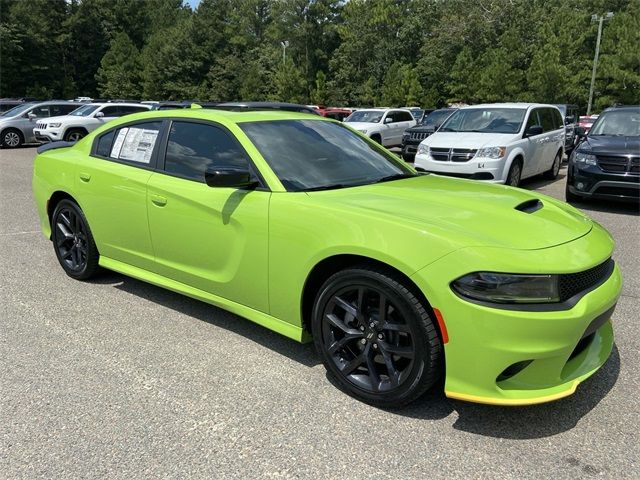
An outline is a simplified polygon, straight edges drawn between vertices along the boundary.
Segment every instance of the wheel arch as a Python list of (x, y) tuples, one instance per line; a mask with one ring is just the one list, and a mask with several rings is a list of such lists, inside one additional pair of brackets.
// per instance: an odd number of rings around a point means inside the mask
[(303, 329), (311, 336), (311, 316), (315, 299), (322, 284), (332, 275), (347, 268), (358, 266), (367, 266), (382, 269), (398, 277), (411, 292), (424, 303), (426, 309), (432, 317), (435, 328), (441, 341), (443, 337), (432, 307), (425, 295), (417, 285), (408, 275), (397, 268), (382, 261), (367, 256), (354, 254), (337, 254), (323, 259), (316, 264), (308, 274), (303, 286), (301, 302), (301, 316)]
[(79, 203), (72, 195), (65, 191), (57, 190), (52, 193), (46, 205), (47, 215), (49, 220), (49, 224), (51, 225), (53, 213), (55, 209), (59, 202), (65, 199), (69, 200), (73, 202), (81, 208)]
[(65, 129), (62, 136), (63, 140), (69, 132), (74, 130), (78, 130), (84, 132), (85, 136), (89, 134), (89, 132), (85, 127), (81, 126), (69, 126), (65, 128)]

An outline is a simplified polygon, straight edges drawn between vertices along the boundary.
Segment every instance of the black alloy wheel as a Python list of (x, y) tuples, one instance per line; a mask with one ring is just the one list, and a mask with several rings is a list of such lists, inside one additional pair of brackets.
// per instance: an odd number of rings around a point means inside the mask
[(52, 239), (57, 257), (62, 267), (69, 276), (81, 280), (87, 279), (94, 275), (98, 268), (99, 255), (85, 216), (76, 204), (68, 200), (62, 200), (57, 206), (52, 217)]
[(346, 392), (368, 403), (383, 407), (399, 407), (417, 398), (435, 383), (440, 373), (441, 343), (434, 325), (421, 301), (392, 274), (363, 267), (339, 272), (331, 277), (322, 288), (314, 309), (313, 326), (314, 341), (326, 367)]

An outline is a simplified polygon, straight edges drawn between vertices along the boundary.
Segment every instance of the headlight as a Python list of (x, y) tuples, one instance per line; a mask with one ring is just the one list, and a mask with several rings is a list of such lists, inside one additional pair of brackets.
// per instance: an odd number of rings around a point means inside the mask
[(495, 303), (550, 303), (559, 302), (558, 275), (543, 275), (509, 274), (485, 272), (476, 272), (464, 276), (454, 281), (451, 285), (454, 291), (463, 296), (477, 300)]
[(428, 145), (422, 143), (418, 145), (417, 154), (426, 154), (428, 155), (430, 150)]
[(596, 155), (582, 151), (577, 151), (574, 156), (573, 161), (578, 164), (589, 165), (596, 166)]
[(57, 128), (61, 126), (61, 123), (51, 123), (50, 122), (49, 127), (53, 128)]
[(480, 148), (475, 155), (476, 157), (497, 159), (504, 157), (506, 153), (506, 147), (502, 146), (498, 146), (494, 147), (488, 147)]
[(365, 129), (363, 130), (357, 130), (360, 132), (364, 134), (367, 134), (367, 130)]
[(402, 138), (405, 139), (409, 139), (410, 135), (409, 133), (403, 133)]

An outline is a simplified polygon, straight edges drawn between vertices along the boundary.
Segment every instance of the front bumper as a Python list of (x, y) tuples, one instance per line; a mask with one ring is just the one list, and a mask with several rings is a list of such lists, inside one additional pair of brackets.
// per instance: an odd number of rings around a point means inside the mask
[(587, 166), (583, 168), (578, 168), (573, 162), (569, 167), (569, 173), (567, 187), (571, 193), (587, 198), (602, 198), (619, 200), (638, 201), (640, 198), (640, 175), (629, 173), (608, 173), (603, 171), (597, 166)]
[(478, 180), (483, 180), (489, 183), (505, 183), (506, 177), (505, 168), (506, 158), (494, 159), (474, 157), (468, 161), (464, 162), (439, 161), (433, 160), (431, 156), (424, 154), (420, 154), (415, 157), (414, 166), (421, 170), (441, 175)]
[(34, 129), (33, 131), (35, 139), (39, 142), (46, 143), (62, 140), (62, 136), (63, 136), (61, 131), (49, 130), (44, 130)]
[(450, 339), (445, 346), (446, 377), (445, 392), (448, 397), (476, 402), (500, 405), (526, 405), (546, 402), (571, 395), (579, 383), (597, 371), (610, 355), (614, 343), (610, 316), (621, 292), (621, 276), (617, 265), (604, 283), (587, 293), (572, 307), (557, 311), (509, 310), (472, 303), (456, 295), (449, 286), (451, 281), (473, 271), (525, 272), (532, 273), (568, 273), (582, 271), (599, 264), (611, 255), (613, 245), (610, 236), (596, 224), (590, 233), (569, 243), (541, 250), (514, 250), (480, 247), (459, 250), (417, 272), (412, 278), (425, 293), (432, 306), (441, 312)]

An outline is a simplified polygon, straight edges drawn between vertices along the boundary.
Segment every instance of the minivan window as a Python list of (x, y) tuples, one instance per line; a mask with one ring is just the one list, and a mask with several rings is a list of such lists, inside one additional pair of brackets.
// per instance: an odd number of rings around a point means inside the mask
[(446, 121), (440, 129), (441, 132), (465, 132), (488, 133), (497, 133), (514, 134), (519, 132), (527, 109), (513, 108), (466, 108), (457, 111), (450, 117)]
[(542, 128), (544, 132), (548, 132), (556, 129), (554, 117), (554, 113), (553, 109), (549, 108), (541, 108), (540, 111), (540, 119)]
[(210, 169), (225, 167), (231, 167), (249, 169), (249, 162), (244, 151), (233, 137), (223, 129), (212, 125), (198, 123), (174, 121), (170, 129), (165, 160), (165, 172), (189, 179), (204, 182), (205, 178), (205, 172)]

